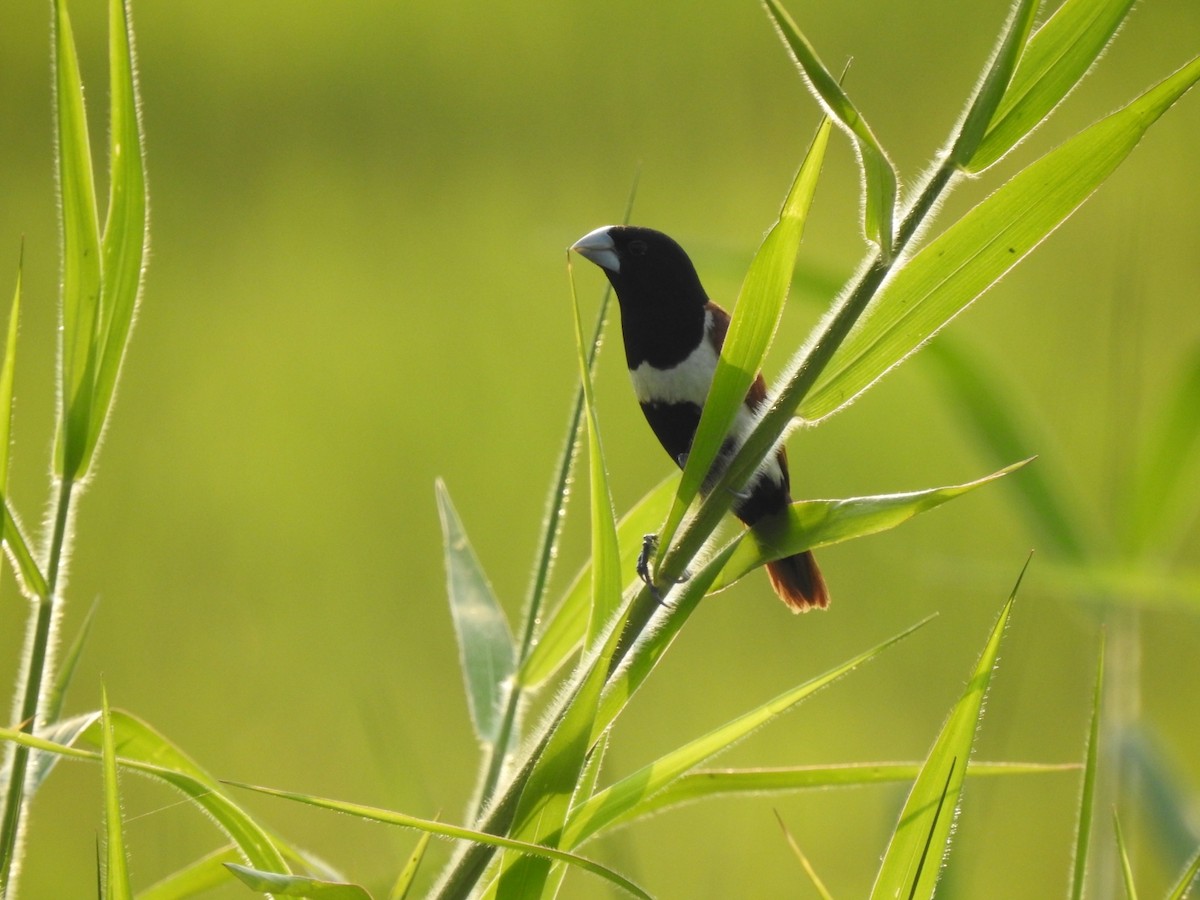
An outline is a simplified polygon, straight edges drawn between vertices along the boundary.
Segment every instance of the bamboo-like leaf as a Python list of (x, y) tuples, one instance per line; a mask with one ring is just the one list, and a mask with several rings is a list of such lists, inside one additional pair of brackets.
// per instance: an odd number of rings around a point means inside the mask
[[(524, 686), (536, 686), (557, 671), (577, 648), (584, 637), (590, 608), (591, 574), (592, 564), (590, 558), (577, 574), (549, 619), (544, 631), (519, 672), (518, 680)], [(642, 549), (644, 536), (658, 528), (666, 516), (678, 487), (681, 473), (674, 471), (633, 506), (617, 525), (622, 581), (635, 579), (635, 564)]]
[(1066, 0), (1029, 40), (1006, 92), (991, 119), (987, 134), (970, 158), (968, 169), (979, 172), (993, 164), (1033, 131), (1079, 83), (1098, 59), (1121, 25), (1133, 5), (1133, 0)]
[(952, 142), (949, 158), (952, 163), (963, 166), (972, 158), (993, 119), (1010, 83), (1017, 62), (1025, 48), (1039, 5), (1035, 0), (1020, 0), (1010, 15), (1008, 26), (968, 110)]
[(422, 832), (417, 843), (389, 892), (389, 900), (404, 900), (408, 897), (417, 873), (428, 847), (432, 834), (428, 832)]
[(1116, 809), (1113, 808), (1113, 823), (1116, 843), (1121, 864), (1124, 886), (1128, 900), (1137, 900), (1137, 890), (1127, 848)]
[(900, 815), (899, 822), (887, 849), (871, 894), (872, 900), (897, 897), (928, 898), (933, 896), (943, 857), (948, 847), (954, 815), (966, 773), (972, 745), (982, 713), (983, 702), (994, 668), (1003, 634), (1020, 583), (1019, 579), (1001, 612), (965, 691), (954, 707), (922, 767)]
[(1074, 848), (1072, 877), (1069, 895), (1072, 900), (1080, 900), (1084, 895), (1096, 783), (1100, 727), (1100, 716), (1103, 699), (1103, 690), (1105, 647), (1105, 634), (1102, 630), (1099, 648), (1089, 732), (1085, 749), (1085, 760)]
[(1195, 515), (1197, 503), (1193, 492), (1186, 491), (1187, 477), (1200, 470), (1200, 405), (1195, 399), (1200, 396), (1200, 348), (1194, 349), (1159, 420), (1148, 433), (1144, 453), (1134, 474), (1127, 503), (1128, 514), (1119, 518), (1128, 523), (1124, 538), (1133, 555), (1154, 545), (1172, 533), (1172, 529), (1186, 531), (1184, 520)]
[(575, 847), (604, 829), (643, 800), (655, 794), (707, 759), (727, 749), (758, 728), (844, 675), (872, 659), (925, 624), (925, 620), (821, 675), (787, 691), (705, 735), (663, 756), (595, 795), (571, 814), (563, 841), (564, 846)]
[(101, 748), (105, 805), (105, 833), (106, 837), (105, 900), (127, 900), (132, 897), (129, 880), (124, 838), (114, 734), (106, 690), (101, 686), (101, 713), (100, 726), (102, 738)]
[(148, 207), (133, 47), (133, 34), (127, 0), (109, 0), (110, 113), (109, 192), (107, 215), (102, 238), (102, 275), (100, 303), (92, 337), (96, 352), (90, 356), (92, 395), (85, 445), (78, 471), (85, 474), (98, 445), (112, 402), (140, 294), (148, 239)]
[(15, 364), (22, 288), (22, 267), (19, 263), (13, 301), (10, 312), (3, 363), (0, 367), (0, 496), (7, 500), (14, 385)]
[[(695, 770), (684, 775), (657, 793), (632, 806), (609, 825), (610, 829), (673, 807), (712, 798), (734, 796), (753, 796), (813, 789), (822, 789), (916, 781), (922, 762), (898, 763), (858, 763), (821, 766), (735, 770)], [(972, 762), (967, 775), (971, 778), (1059, 773), (1079, 770), (1079, 764), (1011, 763)]]
[(234, 863), (225, 863), (226, 869), (253, 890), (278, 896), (301, 897), (317, 900), (371, 900), (371, 895), (360, 885), (341, 882), (331, 882), (304, 876), (263, 871)]
[(49, 590), (46, 580), (30, 548), (30, 544), (22, 528), (5, 499), (2, 504), (4, 547), (22, 586), (22, 591), (26, 596), (36, 599), (48, 598)]
[(86, 443), (92, 391), (93, 342), (101, 293), (101, 261), (99, 221), (82, 84), (66, 0), (55, 0), (55, 92), (57, 116), (58, 167), (63, 255), (60, 403), (56, 463), (59, 474), (70, 478), (77, 474)]
[(480, 739), (489, 743), (494, 742), (498, 733), (501, 704), (513, 671), (515, 650), (507, 618), (492, 589), (470, 543), (444, 483), (438, 478), (436, 488), (439, 515), (442, 526), (449, 601), (459, 645), (461, 665), (473, 724)]
[[(620, 548), (609, 489), (578, 302), (572, 278), (571, 285), (573, 316), (588, 438), (591, 505), (591, 608), (585, 642), (588, 647), (601, 646), (600, 654), (580, 661), (585, 675), (578, 694), (555, 729), (522, 791), (510, 834), (519, 839), (543, 845), (557, 846), (587, 755), (595, 743), (592, 728), (610, 660), (621, 635), (616, 625), (621, 602)], [(501, 861), (501, 872), (495, 895), (502, 900), (539, 895), (548, 880), (550, 865), (546, 858), (506, 853)]]
[(1027, 465), (1032, 460), (1026, 459), (976, 480), (962, 484), (913, 492), (836, 500), (808, 500), (791, 503), (787, 516), (761, 523), (751, 530), (712, 587), (713, 591), (721, 590), (759, 566), (796, 553), (888, 530), (923, 512), (932, 509), (1000, 478)]
[(897, 193), (897, 177), (893, 167), (867, 123), (831, 72), (820, 60), (811, 44), (778, 0), (764, 0), (768, 12), (808, 86), (824, 110), (849, 136), (859, 156), (864, 180), (864, 226), (867, 239), (879, 245), (884, 258), (890, 258), (893, 250), (895, 205)]
[(178, 900), (198, 896), (228, 883), (229, 873), (223, 864), (237, 861), (243, 858), (234, 845), (228, 845), (212, 852), (137, 893), (137, 900)]
[[(153, 776), (180, 790), (205, 811), (234, 842), (250, 865), (265, 871), (287, 871), (281, 847), (259, 824), (232, 801), (219, 783), (178, 748), (146, 723), (126, 712), (113, 710), (112, 720), (117, 750), (121, 764)], [(101, 739), (99, 723), (93, 715), (91, 724), (81, 733), (81, 743), (98, 747)], [(46, 749), (77, 758), (95, 758), (96, 754), (80, 749), (51, 745)], [(9, 733), (0, 732), (5, 737), (11, 738)]]
[(382, 823), (400, 826), (458, 840), (465, 840), (535, 855), (575, 866), (607, 881), (636, 897), (649, 899), (649, 895), (632, 882), (610, 869), (583, 857), (561, 850), (439, 822), (420, 818), (389, 810), (304, 794), (235, 782), (224, 782), (230, 785), (259, 793)]
[(1093, 125), (1022, 171), (929, 244), (886, 281), (799, 407), (803, 418), (816, 420), (842, 408), (925, 342), (1005, 274), (1078, 208), (1129, 154), (1154, 122), (1200, 78), (1200, 58), (1195, 59), (1122, 109)]
[(1190, 888), (1200, 873), (1200, 850), (1198, 850), (1190, 860), (1184, 871), (1167, 896), (1167, 900), (1184, 900)]
[(677, 495), (660, 536), (659, 553), (664, 554), (689, 504), (697, 496), (740, 412), (744, 413), (744, 401), (759, 373), (783, 313), (807, 216), (814, 196), (831, 130), (830, 119), (824, 118), (820, 124), (781, 209), (779, 217), (763, 241), (748, 270), (737, 299), (697, 429), (690, 448)]
[[(921, 360), (937, 369), (936, 383), (949, 394), (962, 420), (993, 462), (1015, 458), (1044, 443), (1044, 439), (1026, 424), (1021, 398), (1001, 383), (999, 370), (985, 363), (978, 353), (968, 352), (947, 333), (943, 333), (922, 353)], [(1091, 536), (1081, 532), (1083, 517), (1063, 493), (1062, 485), (1066, 479), (1048, 471), (1043, 461), (1007, 483), (1040, 539), (1039, 546), (1045, 546), (1061, 559), (1083, 559)]]

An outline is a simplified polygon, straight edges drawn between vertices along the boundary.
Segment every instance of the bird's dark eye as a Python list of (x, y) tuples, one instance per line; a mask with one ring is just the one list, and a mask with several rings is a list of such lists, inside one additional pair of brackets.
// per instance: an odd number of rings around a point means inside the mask
[(633, 240), (628, 243), (627, 248), (628, 252), (634, 256), (644, 256), (647, 251), (647, 244), (641, 240)]

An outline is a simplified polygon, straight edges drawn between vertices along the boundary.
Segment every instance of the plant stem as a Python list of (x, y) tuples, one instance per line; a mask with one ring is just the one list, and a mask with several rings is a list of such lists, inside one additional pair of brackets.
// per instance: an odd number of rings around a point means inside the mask
[[(37, 727), (46, 686), (51, 684), (52, 649), (57, 631), (59, 601), (57, 595), (57, 585), (62, 566), (69, 527), (71, 503), (75, 482), (69, 478), (59, 482), (53, 529), (47, 560), (46, 594), (37, 597), (36, 616), (26, 655), (27, 667), (20, 709), (20, 728), (32, 735)], [(7, 894), (15, 861), (22, 821), (30, 751), (26, 746), (16, 745), (14, 749), (3, 815), (0, 825), (0, 898)]]

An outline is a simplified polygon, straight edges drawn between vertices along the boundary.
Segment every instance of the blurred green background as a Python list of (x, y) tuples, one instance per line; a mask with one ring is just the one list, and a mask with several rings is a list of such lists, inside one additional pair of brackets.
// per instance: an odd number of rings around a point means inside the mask
[[(729, 303), (814, 129), (818, 115), (758, 4), (564, 0), (298, 3), (134, 3), (152, 204), (152, 254), (143, 304), (96, 478), (80, 505), (64, 626), (69, 638), (95, 599), (98, 619), (69, 700), (73, 712), (96, 708), (102, 680), (113, 702), (146, 718), (217, 775), (458, 820), (475, 780), (476, 756), (445, 598), (433, 478), (443, 476), (498, 593), (516, 619), (576, 376), (564, 247), (591, 228), (620, 219), (633, 173), (642, 166), (635, 221), (667, 230), (691, 250), (713, 298)], [(820, 554), (835, 600), (829, 613), (792, 618), (758, 575), (706, 604), (616, 730), (608, 773), (615, 777), (935, 611), (931, 627), (722, 757), (721, 764), (764, 765), (917, 758), (926, 753), (1034, 539), (1002, 486), (973, 495), (896, 531)], [(1064, 472), (1088, 519), (1102, 529), (1113, 512), (1112, 484), (1200, 336), (1199, 107), (1191, 95), (1156, 125), (1134, 155), (1074, 218), (951, 329), (998, 368), (1046, 426), (1041, 463)], [(837, 897), (864, 895), (905, 793), (898, 787), (715, 802), (670, 813), (587, 849), (663, 897), (810, 896), (771, 811), (776, 808)], [(24, 234), (25, 281), (12, 494), (29, 527), (44, 509), (53, 414), (57, 257), (46, 3), (6, 4), (0, 26), (0, 295), (7, 296)], [(853, 55), (849, 88), (910, 185), (951, 127), (1007, 13), (1007, 1), (791, 3), (792, 12), (832, 67)], [(790, 441), (797, 495), (844, 496), (962, 482), (988, 467), (919, 360), (824, 426)], [(1011, 625), (977, 747), (977, 759), (1076, 760), (1082, 752), (1097, 635), (1095, 617), (1040, 576), (1036, 558)], [(1067, 879), (1078, 779), (1072, 774), (968, 784), (945, 890), (958, 897), (1060, 896)], [(943, 224), (1031, 159), (1181, 65), (1200, 45), (1200, 4), (1162, 0), (1139, 7), (1099, 67), (1045, 129), (979, 183), (962, 185), (939, 221)], [(102, 788), (93, 767), (65, 763), (35, 800), (23, 890), (31, 898), (92, 896)], [(768, 375), (778, 371), (863, 253), (855, 160), (836, 136), (801, 253), (807, 288), (795, 293)], [(1188, 787), (1200, 785), (1196, 730), (1200, 624), (1193, 613), (1153, 610), (1144, 614), (1143, 710)], [(247, 806), (354, 877), (378, 888), (409, 852), (415, 835), (249, 796)], [(221, 842), (212, 825), (166, 790), (125, 778), (134, 883), (149, 883)], [(615, 338), (600, 359), (598, 404), (620, 511), (670, 468), (636, 410)], [(104, 139), (105, 3), (72, 3), (96, 141)], [(28, 614), (7, 573), (0, 599), (0, 682), (11, 682)], [(1180, 860), (1133, 831), (1146, 889), (1161, 887)], [(571, 522), (557, 574), (562, 585), (587, 551), (582, 524)], [(575, 274), (590, 311), (603, 281), (589, 266)], [(572, 875), (567, 896), (607, 896), (593, 881)], [(1200, 538), (1193, 523), (1181, 556), (1195, 564)], [(430, 877), (448, 852), (439, 845), (425, 865)]]

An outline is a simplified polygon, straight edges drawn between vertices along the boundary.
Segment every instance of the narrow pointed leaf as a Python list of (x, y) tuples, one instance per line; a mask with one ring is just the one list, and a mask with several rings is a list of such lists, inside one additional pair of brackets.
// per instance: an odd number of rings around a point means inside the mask
[[(922, 353), (921, 360), (936, 367), (936, 383), (949, 394), (959, 415), (990, 460), (996, 462), (1021, 456), (1032, 448), (1044, 445), (1045, 437), (1027, 424), (1032, 415), (1022, 397), (1002, 383), (998, 368), (985, 362), (978, 353), (970, 352), (951, 339), (954, 335), (944, 332)], [(1082, 559), (1092, 538), (1080, 530), (1084, 517), (1063, 492), (1062, 484), (1068, 480), (1047, 469), (1045, 461), (1024, 471), (1021, 477), (1005, 482), (1040, 538), (1038, 547), (1044, 546), (1061, 558)]]
[(110, 115), (109, 178), (108, 210), (101, 243), (103, 273), (99, 308), (92, 340), (97, 351), (89, 363), (94, 367), (88, 429), (78, 472), (85, 474), (99, 442), (110, 409), (140, 295), (148, 238), (148, 208), (133, 47), (133, 33), (126, 0), (109, 0)]
[(591, 573), (591, 609), (587, 631), (587, 643), (592, 644), (620, 605), (622, 587), (620, 565), (620, 552), (607, 472), (596, 415), (590, 368), (573, 278), (571, 283), (573, 318), (578, 355), (580, 378), (583, 386), (584, 408), (589, 450), (589, 478), (591, 505), (592, 568)]
[(1191, 859), (1180, 878), (1174, 885), (1167, 896), (1167, 900), (1184, 900), (1200, 872), (1200, 850), (1198, 850)]
[(812, 421), (842, 408), (919, 347), (997, 281), (1079, 207), (1131, 152), (1148, 128), (1200, 78), (1199, 57), (1119, 111), (1103, 119), (1026, 168), (946, 230), (886, 280), (799, 408), (801, 416)]
[(1113, 809), (1113, 823), (1118, 852), (1121, 864), (1125, 893), (1128, 900), (1137, 900), (1137, 891), (1127, 846), (1124, 839), (1117, 811)]
[(124, 839), (114, 733), (106, 691), (101, 687), (102, 704), (100, 725), (102, 737), (101, 746), (105, 807), (106, 864), (105, 869), (105, 900), (127, 900), (132, 896), (129, 881)]
[(226, 863), (225, 868), (252, 890), (280, 896), (313, 898), (311, 900), (371, 900), (370, 894), (362, 887), (355, 884), (330, 882), (305, 876), (268, 872), (234, 863)]
[(477, 735), (489, 744), (496, 739), (503, 696), (513, 671), (515, 650), (507, 619), (475, 554), (443, 482), (439, 479), (435, 486), (443, 534), (448, 595), (460, 651), (460, 659), (472, 719)]
[(408, 897), (417, 873), (426, 853), (432, 834), (428, 832), (423, 832), (408, 859), (389, 892), (389, 900), (404, 900)]
[[(613, 821), (610, 828), (677, 806), (713, 798), (735, 796), (752, 796), (810, 790), (916, 781), (922, 762), (901, 763), (866, 763), (741, 770), (695, 770), (684, 775), (657, 793), (643, 799)], [(967, 774), (970, 778), (1058, 773), (1079, 770), (1078, 764), (1012, 763), (980, 763), (972, 763)]]
[(781, 208), (779, 217), (763, 241), (750, 266), (736, 301), (705, 404), (690, 448), (677, 495), (660, 538), (660, 554), (665, 552), (686, 510), (699, 491), (740, 414), (745, 415), (744, 401), (759, 373), (783, 313), (807, 216), (814, 196), (832, 126), (827, 117), (821, 123)]
[(887, 849), (871, 894), (872, 900), (902, 896), (913, 898), (929, 898), (933, 896), (943, 857), (948, 847), (955, 812), (965, 776), (975, 734), (981, 717), (984, 699), (996, 661), (1005, 626), (1011, 611), (1017, 588), (1003, 608), (965, 691), (956, 704), (922, 767), (900, 815), (899, 822)]
[(925, 620), (818, 677), (797, 686), (705, 735), (663, 756), (594, 796), (571, 814), (564, 840), (564, 846), (575, 847), (605, 828), (644, 799), (657, 793), (706, 760), (732, 746), (755, 730), (854, 669), (869, 661), (925, 624)]
[(897, 191), (897, 177), (893, 167), (867, 123), (831, 72), (818, 57), (814, 48), (778, 0), (764, 0), (768, 12), (806, 82), (828, 116), (844, 130), (852, 141), (859, 156), (864, 180), (864, 224), (866, 237), (880, 247), (885, 258), (890, 258), (893, 246), (893, 224)]
[(22, 273), (19, 265), (13, 301), (10, 312), (3, 363), (0, 367), (0, 497), (7, 499), (11, 436), (15, 366), (22, 285)]
[(949, 157), (954, 164), (963, 166), (971, 159), (983, 138), (1009, 85), (1018, 60), (1025, 48), (1039, 5), (1038, 0), (1020, 0), (1010, 15), (1008, 26), (953, 141)]
[(891, 529), (919, 514), (959, 497), (1027, 465), (1032, 460), (1026, 459), (979, 479), (962, 484), (913, 492), (836, 500), (795, 501), (789, 508), (787, 516), (752, 528), (711, 588), (720, 591), (760, 565), (797, 553)]
[(99, 603), (98, 597), (89, 608), (75, 638), (64, 655), (55, 675), (55, 679), (46, 701), (46, 720), (52, 722), (60, 720), (67, 691), (73, 678), (79, 660), (89, 635)]
[(86, 441), (92, 389), (93, 340), (101, 291), (101, 262), (99, 222), (82, 84), (66, 0), (55, 0), (55, 93), (57, 117), (60, 208), (63, 249), (60, 415), (56, 461), (59, 474), (72, 478), (78, 470)]
[[(578, 647), (584, 636), (590, 609), (591, 577), (592, 564), (590, 558), (577, 574), (549, 619), (544, 631), (520, 670), (518, 680), (524, 686), (536, 686), (556, 672)], [(681, 473), (675, 471), (639, 500), (617, 524), (617, 536), (620, 549), (620, 568), (623, 582), (636, 578), (635, 567), (646, 534), (654, 532), (665, 519), (678, 487)]]
[[(182, 792), (203, 809), (234, 842), (250, 864), (266, 871), (286, 871), (287, 867), (280, 849), (270, 835), (229, 798), (222, 786), (177, 747), (143, 721), (121, 710), (113, 710), (112, 720), (117, 752), (122, 765), (133, 767), (169, 784)], [(101, 739), (99, 725), (94, 719), (82, 734), (79, 742), (97, 748)], [(86, 751), (73, 749), (69, 755), (95, 757)]]
[(602, 878), (632, 895), (649, 900), (649, 895), (621, 875), (595, 862), (568, 852), (436, 821), (424, 819), (389, 810), (293, 792), (233, 782), (227, 784), (255, 792), (386, 824), (409, 828), (458, 840), (470, 841), (536, 855), (569, 864)]
[(1102, 53), (1123, 22), (1133, 5), (1133, 0), (1066, 0), (1029, 40), (1006, 92), (990, 122), (987, 134), (970, 158), (969, 169), (978, 172), (993, 164), (1033, 131), (1080, 82)]
[(48, 597), (48, 586), (21, 526), (14, 516), (5, 497), (3, 501), (3, 527), (4, 547), (21, 583), (22, 591), (25, 595), (34, 599)]
[(1103, 699), (1105, 644), (1104, 632), (1101, 632), (1089, 733), (1085, 750), (1085, 762), (1076, 829), (1072, 875), (1069, 896), (1072, 900), (1079, 900), (1083, 897), (1087, 872), (1093, 809), (1096, 785), (1100, 727), (1100, 715)]
[(136, 900), (176, 900), (198, 896), (227, 884), (229, 880), (229, 873), (224, 864), (242, 859), (235, 846), (229, 845), (218, 849), (164, 878), (147, 888), (138, 892)]
[(833, 900), (832, 896), (816, 872), (814, 868), (802, 850), (776, 809), (775, 816), (784, 834), (790, 848), (801, 864), (814, 888), (823, 900)]

